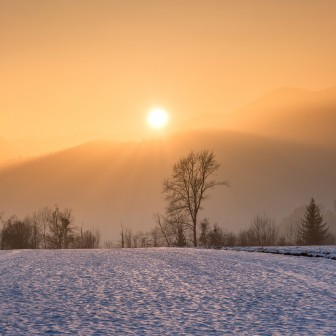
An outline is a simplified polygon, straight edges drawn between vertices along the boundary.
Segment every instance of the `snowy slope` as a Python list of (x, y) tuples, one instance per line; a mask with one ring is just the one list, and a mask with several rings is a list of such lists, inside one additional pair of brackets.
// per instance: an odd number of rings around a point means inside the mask
[(336, 289), (335, 284), (336, 264), (334, 260), (319, 258), (306, 258), (278, 255), (242, 252), (192, 249), (163, 249), (128, 249), (81, 251), (77, 250), (49, 251), (0, 251), (0, 335), (76, 334), (83, 335), (219, 335), (227, 334), (254, 335), (284, 334), (329, 335), (336, 334)]

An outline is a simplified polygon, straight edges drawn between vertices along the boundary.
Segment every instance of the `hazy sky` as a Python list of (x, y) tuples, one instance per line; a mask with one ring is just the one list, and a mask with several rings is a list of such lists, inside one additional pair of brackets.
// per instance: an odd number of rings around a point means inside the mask
[(332, 0), (234, 0), (230, 1), (220, 0), (124, 0), (120, 1), (106, 0), (0, 0), (0, 138), (65, 136), (83, 132), (90, 132), (115, 137), (134, 138), (148, 135), (145, 119), (147, 111), (153, 106), (164, 106), (171, 114), (172, 126), (201, 113), (224, 113), (276, 88), (288, 86), (317, 90), (336, 85), (336, 1)]

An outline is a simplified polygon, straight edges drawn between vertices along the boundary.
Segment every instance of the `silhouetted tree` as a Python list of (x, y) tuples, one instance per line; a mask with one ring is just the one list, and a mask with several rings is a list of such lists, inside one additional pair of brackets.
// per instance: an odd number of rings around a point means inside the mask
[(285, 229), (285, 238), (287, 242), (291, 245), (298, 245), (302, 244), (300, 232), (300, 228), (301, 224), (300, 220), (297, 220), (297, 221), (287, 224), (286, 228)]
[(5, 231), (7, 222), (4, 218), (4, 217), (3, 213), (0, 213), (0, 221), (1, 225), (0, 238), (0, 249), (3, 250), (5, 246)]
[(238, 245), (243, 246), (247, 246), (251, 245), (250, 239), (250, 235), (248, 230), (241, 230), (238, 235)]
[(42, 241), (42, 248), (46, 249), (48, 247), (47, 244), (47, 238), (49, 223), (52, 211), (53, 210), (48, 207), (45, 207), (43, 208), (37, 212), (36, 217), (39, 222), (41, 227)]
[(208, 150), (204, 150), (199, 152), (195, 152), (191, 151), (187, 156), (181, 158), (174, 164), (171, 178), (167, 179), (163, 182), (163, 192), (168, 203), (167, 212), (171, 218), (181, 213), (189, 217), (188, 225), (193, 234), (193, 244), (197, 247), (197, 221), (199, 212), (202, 208), (203, 201), (207, 199), (209, 195), (209, 191), (218, 185), (228, 185), (227, 182), (219, 182), (213, 179), (213, 174), (219, 169), (219, 164), (216, 160), (214, 153)]
[(124, 230), (123, 225), (121, 225), (121, 233), (120, 231), (121, 243), (120, 241), (121, 248), (124, 248), (125, 247), (125, 243)]
[(66, 208), (64, 210), (60, 210), (58, 206), (56, 205), (54, 210), (49, 212), (48, 221), (48, 227), (49, 231), (47, 237), (48, 247), (57, 249), (68, 248), (70, 244), (74, 238), (74, 232), (75, 228), (72, 224), (72, 214), (70, 209)]
[(73, 235), (71, 247), (81, 249), (90, 249), (99, 248), (100, 244), (100, 232), (98, 229), (94, 230), (89, 230), (83, 231), (82, 227), (79, 235)]
[(258, 215), (253, 218), (253, 219), (250, 227), (248, 231), (249, 241), (249, 245), (266, 246), (271, 246), (276, 244), (278, 233), (278, 228), (276, 227), (274, 219), (266, 216), (266, 215), (262, 216)]
[(150, 236), (149, 232), (144, 232), (140, 231), (138, 232), (140, 244), (141, 247), (149, 247), (151, 243), (150, 242)]
[(237, 241), (236, 235), (234, 233), (230, 232), (224, 235), (224, 239), (225, 239), (224, 245), (229, 246), (231, 247), (236, 245)]
[(210, 247), (219, 249), (220, 248), (224, 246), (224, 234), (222, 229), (216, 224), (214, 224), (213, 229), (210, 231), (209, 236), (209, 243)]
[(181, 225), (180, 224), (177, 228), (177, 237), (175, 242), (174, 245), (178, 247), (186, 247), (188, 245), (186, 237), (183, 226)]
[(24, 221), (31, 227), (31, 244), (30, 244), (32, 249), (37, 249), (41, 247), (43, 243), (43, 228), (40, 217), (38, 213), (35, 213), (31, 216), (27, 216)]
[(125, 242), (127, 248), (131, 248), (132, 246), (133, 236), (132, 231), (126, 228), (125, 228), (124, 232)]
[(179, 239), (179, 234), (181, 234), (181, 229), (185, 235), (185, 231), (189, 226), (187, 217), (185, 213), (181, 212), (177, 212), (173, 213), (169, 213), (165, 216), (166, 215), (156, 214), (155, 216), (155, 220), (166, 242), (167, 247), (174, 246)]
[(172, 229), (168, 222), (163, 215), (161, 215), (158, 213), (154, 215), (154, 219), (162, 235), (163, 236), (167, 246), (169, 247), (172, 245), (171, 238), (171, 229)]
[(28, 221), (22, 221), (12, 217), (7, 221), (5, 229), (3, 233), (4, 237), (4, 249), (28, 249), (32, 248), (32, 227)]
[(113, 242), (109, 240), (108, 240), (104, 242), (104, 248), (107, 249), (112, 249), (114, 246)]
[(307, 205), (305, 214), (301, 221), (300, 234), (303, 243), (307, 245), (318, 245), (324, 243), (328, 237), (328, 227), (326, 223), (323, 223), (323, 217), (321, 213), (320, 208), (315, 202), (314, 198), (312, 198), (309, 205)]
[(155, 226), (150, 232), (151, 242), (152, 240), (152, 245), (153, 247), (157, 247), (160, 246), (161, 240), (161, 236), (159, 227)]
[(208, 245), (208, 238), (210, 226), (209, 222), (207, 218), (204, 218), (200, 223), (200, 227), (201, 231), (199, 241), (201, 245), (202, 246), (207, 247)]

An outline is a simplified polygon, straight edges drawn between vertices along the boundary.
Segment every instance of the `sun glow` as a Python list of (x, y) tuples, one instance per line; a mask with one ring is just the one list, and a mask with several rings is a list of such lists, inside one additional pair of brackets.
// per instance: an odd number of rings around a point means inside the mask
[(153, 108), (149, 113), (147, 117), (147, 121), (149, 125), (153, 128), (159, 129), (165, 127), (168, 121), (168, 114), (164, 109), (160, 108)]

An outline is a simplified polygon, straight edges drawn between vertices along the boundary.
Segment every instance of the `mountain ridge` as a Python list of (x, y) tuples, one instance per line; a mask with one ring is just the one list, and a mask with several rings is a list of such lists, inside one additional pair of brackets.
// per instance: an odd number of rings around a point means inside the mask
[(272, 91), (232, 112), (224, 114), (204, 114), (194, 118), (190, 123), (193, 128), (197, 128), (201, 125), (220, 127), (224, 129), (239, 131), (269, 137), (311, 144), (317, 143), (327, 146), (336, 146), (335, 128), (336, 120), (336, 86), (322, 90), (312, 91), (295, 88), (282, 88)]

